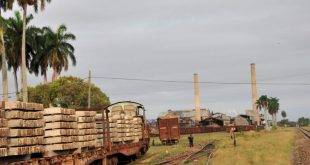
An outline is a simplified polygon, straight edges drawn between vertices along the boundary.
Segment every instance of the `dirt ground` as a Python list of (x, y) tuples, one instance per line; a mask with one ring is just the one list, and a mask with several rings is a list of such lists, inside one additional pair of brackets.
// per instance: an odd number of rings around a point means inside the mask
[(310, 165), (310, 140), (305, 138), (303, 134), (297, 129), (296, 128), (295, 143), (293, 157), (293, 164), (296, 165)]

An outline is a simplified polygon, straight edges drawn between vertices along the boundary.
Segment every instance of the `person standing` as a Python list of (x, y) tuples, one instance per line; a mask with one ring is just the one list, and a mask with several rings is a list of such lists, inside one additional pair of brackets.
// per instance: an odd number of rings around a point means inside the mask
[(189, 147), (193, 147), (193, 142), (194, 138), (191, 133), (188, 137), (189, 145)]
[(233, 127), (230, 129), (230, 134), (232, 141), (233, 139), (233, 144), (235, 148), (236, 146), (236, 140), (235, 133), (233, 133), (237, 130), (235, 129), (237, 128)]

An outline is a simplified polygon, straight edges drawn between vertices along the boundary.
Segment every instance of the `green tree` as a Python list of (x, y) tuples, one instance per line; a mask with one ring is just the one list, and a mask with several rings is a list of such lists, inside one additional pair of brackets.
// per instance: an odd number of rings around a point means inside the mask
[(309, 126), (310, 124), (310, 119), (309, 118), (301, 117), (300, 119), (299, 117), (297, 124), (298, 122), (298, 125), (302, 127), (307, 126)]
[(269, 99), (268, 110), (269, 114), (272, 116), (273, 126), (275, 128), (277, 127), (276, 118), (276, 114), (278, 113), (280, 105), (279, 104), (279, 99), (274, 97), (272, 97)]
[(288, 119), (284, 119), (287, 117), (286, 111), (282, 110), (284, 111), (281, 111), (282, 120), (279, 122), (281, 125), (281, 126), (285, 126), (286, 128), (288, 121)]
[(7, 60), (5, 48), (4, 34), (5, 32), (5, 21), (2, 17), (2, 10), (5, 11), (8, 9), (12, 9), (13, 7), (14, 0), (0, 0), (0, 52), (2, 61), (1, 65), (2, 73), (2, 77), (3, 95), (3, 100), (6, 101), (8, 100), (8, 84), (7, 67)]
[(37, 1), (39, 0), (17, 0), (18, 4), (22, 7), (23, 11), (23, 24), (22, 43), (22, 66), (21, 70), (22, 76), (22, 90), (23, 100), (24, 102), (28, 102), (27, 82), (26, 61), (26, 26), (27, 8), (29, 6), (34, 6), (34, 9), (37, 13), (38, 9), (39, 4), (40, 5), (42, 11), (45, 7), (45, 2), (51, 2), (51, 0), (40, 0), (40, 2)]
[(261, 95), (263, 96), (259, 96), (261, 97), (256, 101), (257, 107), (260, 111), (263, 110), (264, 112), (265, 130), (266, 129), (268, 129), (268, 125), (267, 120), (268, 120), (267, 115), (269, 114), (267, 114), (269, 99), (267, 96), (268, 95)]
[(74, 41), (76, 38), (74, 34), (67, 32), (67, 28), (65, 25), (61, 25), (56, 29), (58, 30), (54, 31), (50, 28), (48, 27), (44, 27), (43, 30), (43, 38), (45, 42), (41, 55), (39, 60), (38, 60), (41, 65), (41, 71), (45, 77), (46, 75), (47, 67), (50, 66), (53, 70), (53, 76), (52, 81), (56, 80), (58, 75), (63, 71), (61, 70), (68, 70), (69, 64), (69, 58), (72, 62), (73, 66), (77, 65), (76, 64), (76, 59), (74, 53), (74, 47), (70, 42), (70, 41)]
[[(45, 107), (49, 107), (50, 105), (54, 106), (58, 106), (68, 108), (87, 108), (88, 102), (87, 104), (88, 98), (88, 84), (81, 79), (76, 77), (63, 77), (53, 82), (46, 84), (42, 84), (35, 87), (28, 87), (29, 93), (29, 101), (44, 104)], [(97, 87), (93, 84), (91, 84), (91, 108), (101, 108), (106, 106), (110, 104), (109, 98)]]
[[(18, 99), (19, 93), (17, 72), (22, 63), (21, 58), (22, 60), (22, 39), (21, 41), (23, 30), (23, 22), (20, 14), (17, 10), (14, 15), (14, 17), (10, 17), (6, 22), (7, 26), (7, 29), (5, 35), (5, 42), (6, 52), (8, 60), (7, 61), (9, 70), (13, 70), (14, 81), (15, 87), (16, 99)], [(33, 30), (38, 28), (32, 26), (32, 27), (27, 28), (26, 34), (31, 37), (27, 37), (26, 44), (27, 49), (26, 50), (26, 64), (27, 68), (29, 68), (29, 64), (31, 60), (35, 55), (32, 46), (32, 39), (34, 39), (30, 36), (37, 35), (36, 31)], [(27, 24), (34, 18), (32, 17), (34, 16), (30, 15), (26, 17), (26, 22)]]
[(285, 119), (287, 115), (285, 111), (282, 111), (281, 114), (282, 118)]

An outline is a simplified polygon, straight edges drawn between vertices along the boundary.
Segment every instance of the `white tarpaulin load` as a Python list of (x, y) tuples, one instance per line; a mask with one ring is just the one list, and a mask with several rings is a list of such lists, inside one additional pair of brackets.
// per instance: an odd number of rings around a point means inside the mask
[(126, 104), (120, 104), (113, 106), (110, 108), (109, 119), (110, 135), (112, 144), (113, 143), (126, 143), (135, 142), (140, 141), (138, 140), (142, 138), (142, 118), (138, 116), (137, 115), (137, 106), (133, 104), (128, 103)]

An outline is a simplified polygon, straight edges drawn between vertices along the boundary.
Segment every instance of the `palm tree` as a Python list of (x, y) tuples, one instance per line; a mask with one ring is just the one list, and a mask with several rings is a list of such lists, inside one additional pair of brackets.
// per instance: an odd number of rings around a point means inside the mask
[(275, 129), (277, 125), (276, 122), (276, 114), (278, 113), (279, 109), (279, 99), (277, 98), (271, 97), (269, 101), (269, 106), (268, 110), (270, 115), (272, 115), (273, 125), (273, 126)]
[(73, 45), (70, 44), (69, 41), (74, 41), (76, 38), (74, 34), (67, 32), (67, 27), (64, 25), (60, 25), (55, 32), (50, 28), (49, 27), (45, 27), (43, 28), (43, 32), (44, 38), (46, 42), (45, 46), (46, 46), (40, 61), (41, 65), (43, 65), (41, 68), (43, 74), (46, 75), (47, 68), (46, 70), (47, 63), (53, 70), (53, 76), (52, 81), (56, 80), (58, 75), (63, 71), (61, 70), (68, 70), (69, 65), (68, 58), (70, 58), (74, 67), (76, 64), (76, 59), (74, 53), (74, 49)]
[(37, 77), (40, 73), (44, 78), (44, 83), (47, 83), (47, 78), (46, 71), (47, 73), (48, 64), (46, 60), (44, 59), (46, 56), (46, 50), (47, 42), (46, 38), (43, 34), (43, 29), (37, 28), (32, 28), (33, 32), (34, 31), (30, 37), (33, 38), (30, 40), (34, 42), (31, 43), (33, 49), (35, 53), (35, 55), (31, 61), (30, 68), (30, 72), (35, 74)]
[[(34, 6), (35, 11), (37, 12), (39, 3), (38, 0), (17, 0), (20, 7), (21, 6), (23, 10), (23, 24), (22, 43), (22, 66), (21, 70), (22, 76), (22, 84), (23, 100), (24, 102), (28, 102), (27, 82), (26, 63), (26, 25), (27, 9), (28, 5), (30, 6)], [(51, 2), (51, 0), (40, 0), (40, 4), (41, 8), (42, 11), (45, 7), (45, 2)]]
[(285, 119), (287, 115), (285, 111), (283, 110), (281, 113), (282, 118)]
[(257, 107), (259, 110), (263, 110), (264, 112), (265, 128), (266, 129), (268, 129), (268, 126), (267, 119), (268, 121), (267, 114), (269, 100), (267, 96), (268, 95), (263, 95), (256, 101)]
[(2, 61), (1, 65), (2, 73), (2, 77), (3, 95), (3, 100), (6, 101), (8, 100), (8, 83), (6, 59), (6, 55), (4, 43), (4, 35), (5, 25), (4, 20), (1, 15), (1, 12), (2, 10), (5, 11), (8, 9), (12, 9), (14, 1), (15, 0), (0, 0), (0, 52), (2, 56)]
[[(13, 69), (13, 71), (15, 86), (16, 99), (18, 99), (19, 94), (18, 87), (17, 73), (18, 69), (21, 65), (22, 60), (22, 49), (21, 51), (22, 43), (22, 39), (21, 41), (23, 30), (23, 21), (22, 21), (20, 13), (18, 12), (19, 11), (15, 12), (14, 17), (9, 18), (7, 21), (7, 30), (5, 36), (5, 43), (6, 49), (7, 47), (6, 53), (8, 57), (8, 66), (9, 70)], [(26, 64), (27, 68), (29, 68), (29, 64), (32, 56), (34, 56), (34, 54), (31, 41), (32, 37), (27, 37), (26, 46), (27, 47), (26, 52)], [(35, 27), (31, 27), (26, 29), (27, 36), (31, 36), (35, 34), (32, 29)], [(32, 14), (31, 16), (27, 16), (26, 21), (27, 25), (33, 18)]]

